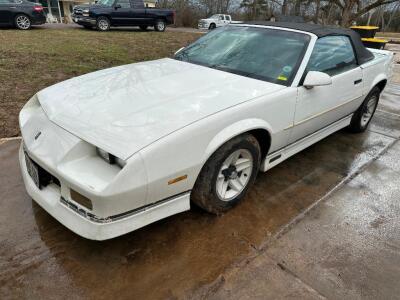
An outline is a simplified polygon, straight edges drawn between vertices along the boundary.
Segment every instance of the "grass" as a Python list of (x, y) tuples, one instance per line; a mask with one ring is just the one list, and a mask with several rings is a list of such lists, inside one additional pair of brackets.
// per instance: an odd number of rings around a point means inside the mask
[(27, 100), (38, 91), (48, 86), (75, 76), (94, 71), (119, 65), (171, 56), (178, 49), (197, 39), (199, 35), (194, 33), (174, 32), (165, 31), (165, 33), (117, 30), (104, 33), (76, 28), (69, 29), (35, 29), (28, 31), (19, 31), (10, 29), (0, 30), (0, 137), (11, 137), (19, 134), (18, 121), (18, 113)]

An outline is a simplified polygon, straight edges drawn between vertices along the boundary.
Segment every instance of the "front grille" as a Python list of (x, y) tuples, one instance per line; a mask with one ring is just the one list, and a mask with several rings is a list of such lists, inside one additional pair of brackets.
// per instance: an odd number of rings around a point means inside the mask
[(74, 15), (82, 15), (83, 11), (82, 9), (74, 9), (73, 11)]
[(39, 173), (39, 178), (41, 187), (45, 187), (52, 183), (56, 184), (57, 186), (61, 187), (60, 181), (54, 176), (38, 165)]

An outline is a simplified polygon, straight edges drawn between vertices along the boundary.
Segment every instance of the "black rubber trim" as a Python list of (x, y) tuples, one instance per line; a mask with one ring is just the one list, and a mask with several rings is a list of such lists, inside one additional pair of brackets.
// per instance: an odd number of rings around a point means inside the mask
[(191, 191), (192, 190), (187, 190), (187, 191), (180, 193), (174, 195), (158, 201), (126, 212), (119, 214), (107, 217), (99, 217), (95, 215), (80, 207), (74, 203), (70, 201), (65, 199), (64, 197), (60, 197), (60, 202), (78, 214), (93, 222), (100, 223), (109, 223), (126, 218), (160, 205), (164, 203), (168, 202)]

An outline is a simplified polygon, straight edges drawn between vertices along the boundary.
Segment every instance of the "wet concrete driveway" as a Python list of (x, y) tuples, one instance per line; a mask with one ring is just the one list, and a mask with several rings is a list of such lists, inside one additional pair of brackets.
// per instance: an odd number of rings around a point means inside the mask
[[(366, 133), (355, 135), (343, 131), (335, 134), (306, 150), (264, 174), (260, 174), (254, 186), (244, 202), (231, 211), (220, 217), (211, 216), (197, 209), (171, 217), (121, 237), (104, 242), (96, 242), (83, 239), (71, 232), (56, 221), (30, 199), (24, 189), (17, 161), (17, 149), (20, 141), (10, 141), (0, 144), (0, 298), (38, 298), (66, 298), (70, 299), (91, 298), (157, 299), (220, 296), (226, 298), (233, 295), (221, 292), (215, 284), (227, 270), (268, 248), (271, 238), (293, 219), (301, 217), (306, 210), (331, 193), (341, 183), (353, 177), (368, 166), (390, 148), (400, 136), (400, 107), (398, 103), (399, 87), (391, 86), (385, 95), (371, 126)], [(281, 278), (282, 282), (287, 282), (287, 274), (281, 274), (273, 257), (278, 254), (287, 255), (289, 263), (296, 264), (283, 247), (268, 256), (270, 263), (276, 269), (265, 278)], [(295, 295), (307, 298), (322, 296), (311, 288), (302, 286), (296, 280), (288, 289), (298, 287)], [(296, 265), (296, 271), (307, 274), (313, 255), (305, 251), (303, 264)], [(349, 214), (360, 207), (348, 203), (338, 209)], [(346, 236), (346, 231), (339, 231), (335, 238), (341, 241), (341, 234), (346, 241), (351, 242), (351, 237)], [(345, 258), (347, 254), (338, 252), (336, 259)], [(369, 180), (366, 176), (362, 184), (369, 186)], [(271, 289), (270, 298), (278, 298)], [(319, 279), (310, 275), (309, 282)], [(379, 189), (372, 184), (369, 189), (374, 190)], [(279, 268), (287, 268), (282, 261)], [(292, 238), (301, 244), (301, 240)]]

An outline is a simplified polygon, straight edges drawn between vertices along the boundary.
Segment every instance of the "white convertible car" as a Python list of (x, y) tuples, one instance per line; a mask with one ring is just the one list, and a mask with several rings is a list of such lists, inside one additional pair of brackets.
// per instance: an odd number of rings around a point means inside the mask
[(87, 239), (104, 240), (124, 234), (171, 215), (188, 210), (192, 203), (212, 213), (218, 214), (231, 208), (242, 199), (256, 178), (258, 171), (266, 171), (303, 149), (344, 127), (353, 132), (361, 132), (366, 129), (375, 111), (380, 96), (391, 74), (393, 55), (389, 51), (365, 49), (355, 31), (300, 24), (261, 23), (253, 24), (230, 25), (213, 31), (176, 53), (174, 57), (111, 68), (67, 80), (40, 91), (30, 99), (20, 113), (20, 125), (23, 139), (19, 155), (23, 178), (29, 195), (52, 216), (71, 230)]

